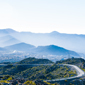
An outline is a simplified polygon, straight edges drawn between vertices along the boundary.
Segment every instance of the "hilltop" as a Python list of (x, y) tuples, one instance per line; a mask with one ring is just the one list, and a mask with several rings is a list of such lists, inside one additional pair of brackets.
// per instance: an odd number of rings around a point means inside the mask
[(56, 61), (56, 64), (62, 64), (60, 63), (65, 64), (71, 64), (79, 66), (81, 68), (85, 69), (85, 60), (81, 58), (71, 58), (64, 60)]
[(52, 64), (53, 62), (47, 59), (43, 59), (31, 58), (27, 58), (23, 60), (22, 59), (19, 63), (18, 61), (18, 64)]

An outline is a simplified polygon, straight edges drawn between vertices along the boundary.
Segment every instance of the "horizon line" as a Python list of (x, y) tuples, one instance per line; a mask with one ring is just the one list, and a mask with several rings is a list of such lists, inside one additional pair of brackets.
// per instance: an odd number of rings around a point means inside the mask
[(2, 28), (4, 29), (0, 29), (1, 30), (7, 30), (7, 29), (16, 31), (17, 32), (24, 32), (35, 33), (35, 34), (40, 33), (44, 34), (47, 33), (53, 33), (54, 32), (62, 34), (70, 34), (81, 35), (85, 35), (85, 34), (79, 33), (73, 33), (61, 32), (54, 30), (55, 31), (45, 32), (37, 32), (27, 31), (29, 30), (25, 31), (24, 30), (22, 31), (17, 30), (10, 28)]

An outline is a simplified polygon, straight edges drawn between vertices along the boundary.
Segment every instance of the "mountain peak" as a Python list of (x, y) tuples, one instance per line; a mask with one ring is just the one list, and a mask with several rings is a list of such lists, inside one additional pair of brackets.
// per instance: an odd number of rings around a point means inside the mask
[(54, 31), (50, 32), (54, 34), (58, 33), (60, 32)]
[(0, 29), (0, 33), (6, 33), (4, 34), (13, 33), (18, 32), (12, 29), (8, 28), (6, 29)]
[(13, 45), (7, 46), (4, 48), (14, 50), (27, 52), (28, 51), (33, 48), (35, 48), (35, 46), (28, 44), (27, 44), (23, 42), (19, 43)]
[(4, 30), (8, 32), (9, 33), (11, 33), (18, 32), (10, 28), (6, 28), (8, 29), (2, 29)]

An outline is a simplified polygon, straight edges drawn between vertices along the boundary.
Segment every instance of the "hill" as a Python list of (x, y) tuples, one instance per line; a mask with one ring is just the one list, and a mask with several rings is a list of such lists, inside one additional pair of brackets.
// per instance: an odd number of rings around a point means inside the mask
[(17, 63), (19, 64), (52, 64), (53, 62), (47, 59), (43, 59), (31, 58), (27, 58), (19, 62)]
[(73, 64), (79, 66), (81, 68), (85, 69), (85, 60), (81, 58), (71, 58), (64, 60), (56, 61), (56, 64), (60, 64), (58, 63), (62, 64), (60, 63), (67, 64)]
[[(22, 65), (16, 65), (18, 64), (15, 65), (9, 64), (5, 66), (0, 66), (0, 75), (6, 75), (13, 76), (15, 78), (22, 78), (26, 79), (25, 78), (30, 80), (34, 80), (32, 81), (37, 80), (48, 80), (46, 79), (51, 80), (51, 79), (64, 78), (62, 77), (66, 78), (64, 77), (75, 76), (76, 75), (76, 71), (72, 70), (67, 66), (59, 65), (54, 64), (52, 61), (45, 59), (39, 59), (31, 58), (27, 58), (23, 60), (17, 63)], [(28, 65), (31, 64), (40, 64), (41, 65), (35, 65)], [(47, 65), (42, 65), (41, 64), (46, 64), (47, 64)], [(49, 64), (51, 64), (53, 65), (48, 65)]]

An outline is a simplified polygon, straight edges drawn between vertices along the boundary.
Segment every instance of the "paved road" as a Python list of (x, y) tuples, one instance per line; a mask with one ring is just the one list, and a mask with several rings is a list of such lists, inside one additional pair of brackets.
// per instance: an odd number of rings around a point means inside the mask
[(0, 66), (5, 66), (9, 65), (18, 66), (16, 65), (21, 66), (23, 65), (24, 66), (38, 66), (43, 65), (44, 66), (49, 65), (50, 66), (54, 64), (0, 64)]
[(56, 79), (48, 80), (44, 80), (51, 83), (60, 81), (69, 80), (80, 78), (84, 76), (85, 76), (85, 75), (84, 71), (79, 68), (78, 66), (74, 65), (67, 64), (63, 64), (61, 65), (65, 65), (71, 67), (72, 67), (76, 70), (77, 74), (77, 76), (70, 77), (66, 78)]

